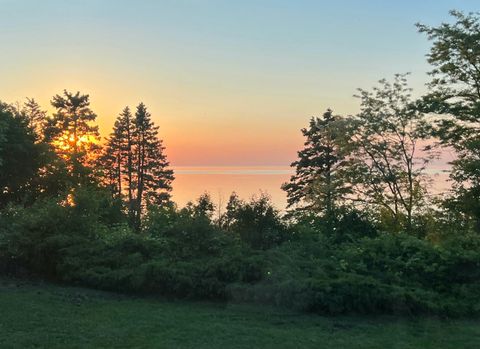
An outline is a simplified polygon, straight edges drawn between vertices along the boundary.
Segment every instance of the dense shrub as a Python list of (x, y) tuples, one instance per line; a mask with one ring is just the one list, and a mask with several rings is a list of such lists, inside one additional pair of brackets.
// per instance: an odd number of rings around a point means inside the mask
[[(424, 313), (457, 315), (474, 314), (480, 310), (480, 250), (448, 245), (441, 246), (404, 234), (393, 235), (385, 234), (372, 238), (364, 238), (353, 243), (348, 243), (332, 245), (329, 239), (322, 239), (289, 243), (276, 250), (269, 253), (269, 261), (266, 275), (262, 281), (254, 285), (233, 285), (229, 289), (232, 298), (241, 301), (249, 301), (281, 305), (311, 312), (335, 314), (344, 313), (399, 313), (403, 314)], [(480, 238), (475, 237), (476, 243), (480, 242)]]
[(253, 197), (248, 201), (240, 200), (234, 192), (231, 196), (227, 205), (227, 210), (225, 214), (221, 219), (222, 226), (229, 232), (240, 239), (244, 243), (253, 249), (260, 250), (266, 250), (282, 243), (290, 238), (291, 234), (282, 220), (279, 211), (275, 209), (268, 195), (262, 194), (258, 197)]
[(473, 233), (450, 235), (438, 241), (400, 233), (380, 233), (373, 229), (362, 234), (360, 227), (369, 228), (359, 216), (346, 216), (341, 235), (331, 237), (314, 225), (299, 224), (289, 227), (295, 237), (263, 248), (249, 244), (232, 229), (222, 228), (207, 215), (193, 206), (180, 210), (172, 206), (150, 209), (143, 232), (133, 232), (126, 222), (120, 206), (104, 191), (85, 188), (75, 191), (70, 203), (60, 199), (38, 201), (30, 208), (12, 206), (2, 210), (0, 218), (0, 264), (2, 273), (18, 273), (24, 270), (54, 280), (120, 292), (152, 294), (186, 298), (243, 301), (265, 303), (323, 314), (366, 313), (400, 313), (404, 314), (427, 313), (450, 315), (478, 314), (480, 310), (480, 237)]

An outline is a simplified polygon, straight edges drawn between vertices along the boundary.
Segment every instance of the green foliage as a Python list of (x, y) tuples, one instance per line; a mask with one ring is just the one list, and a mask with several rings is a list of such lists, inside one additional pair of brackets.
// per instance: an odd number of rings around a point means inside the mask
[(72, 203), (57, 199), (46, 199), (35, 202), (32, 207), (27, 208), (11, 206), (3, 211), (0, 220), (0, 232), (4, 245), (0, 255), (10, 266), (26, 268), (32, 272), (42, 274), (50, 278), (60, 278), (58, 269), (66, 258), (68, 250), (87, 243), (91, 243), (100, 237), (106, 235), (113, 222), (121, 223), (122, 216), (118, 203), (110, 200), (107, 192), (98, 189), (86, 188), (79, 188), (71, 196)]
[(349, 180), (352, 184), (355, 201), (364, 203), (363, 207), (377, 210), (380, 222), (386, 219), (391, 228), (398, 231), (405, 229), (412, 232), (413, 222), (416, 216), (424, 212), (426, 193), (425, 171), (426, 165), (434, 157), (430, 149), (425, 149), (420, 153), (422, 141), (429, 140), (430, 136), (430, 127), (425, 114), (414, 107), (411, 97), (411, 90), (408, 86), (405, 75), (396, 75), (392, 83), (381, 79), (379, 87), (375, 87), (372, 91), (360, 89), (361, 111), (357, 116), (351, 119), (351, 141), (352, 153)]
[(463, 247), (437, 246), (409, 235), (383, 235), (373, 238), (364, 238), (352, 243), (337, 244), (333, 245), (327, 240), (312, 240), (307, 243), (287, 243), (271, 254), (266, 278), (254, 285), (235, 285), (231, 290), (231, 294), (234, 299), (280, 305), (311, 312), (334, 314), (351, 313), (382, 313), (411, 314), (424, 313), (458, 315), (477, 314), (480, 309), (480, 298), (477, 293), (480, 285), (477, 267), (480, 261), (480, 254), (477, 250)]
[(72, 184), (76, 186), (80, 184), (91, 183), (93, 179), (91, 166), (94, 158), (99, 149), (97, 143), (99, 139), (98, 126), (92, 124), (96, 119), (96, 114), (91, 110), (90, 105), (89, 95), (83, 95), (79, 92), (73, 93), (64, 90), (63, 94), (54, 96), (51, 102), (56, 111), (52, 118), (47, 119), (44, 128), (44, 139), (53, 146), (60, 157), (65, 160)]
[(140, 230), (143, 216), (148, 206), (161, 206), (169, 203), (170, 199), (171, 183), (174, 178), (172, 169), (168, 169), (168, 164), (163, 143), (158, 136), (158, 128), (151, 120), (151, 116), (144, 104), (140, 103), (137, 107), (134, 117), (126, 106), (116, 120), (113, 131), (108, 139), (102, 155), (98, 160), (98, 164), (101, 169), (99, 175), (102, 181), (108, 185), (113, 195), (125, 201), (130, 223), (136, 230)]
[[(352, 118), (338, 118), (329, 110), (320, 118), (311, 118), (308, 128), (301, 130), (307, 141), (293, 165), (297, 172), (285, 186), (290, 206), (298, 208), (284, 218), (265, 194), (245, 202), (232, 193), (225, 214), (215, 207), (208, 192), (179, 210), (169, 199), (173, 177), (158, 132), (145, 105), (139, 103), (134, 116), (125, 108), (116, 123), (95, 172), (90, 158), (99, 147), (88, 138), (97, 139), (96, 115), (90, 109), (88, 95), (65, 93), (54, 97), (52, 103), (57, 112), (49, 119), (32, 98), (22, 109), (0, 103), (0, 273), (23, 275), (31, 273), (49, 279), (126, 293), (153, 294), (186, 298), (245, 301), (270, 304), (323, 314), (376, 313), (475, 315), (480, 313), (480, 189), (479, 130), (480, 93), (478, 88), (480, 23), (477, 16), (452, 12), (458, 22), (433, 28), (419, 26), (434, 43), (428, 61), (434, 66), (431, 90), (421, 101), (413, 102), (404, 75), (397, 75), (392, 84), (383, 80), (371, 91), (360, 90), (361, 112)], [(429, 200), (424, 182), (425, 166), (433, 157), (430, 145), (419, 155), (419, 145), (433, 135), (456, 150), (458, 157), (453, 163), (454, 194), (444, 200)], [(431, 125), (425, 114), (430, 112), (449, 116)]]
[(289, 239), (289, 232), (279, 213), (273, 206), (269, 197), (262, 193), (258, 198), (254, 197), (249, 201), (245, 202), (240, 200), (234, 192), (231, 196), (227, 205), (227, 211), (223, 220), (224, 226), (226, 230), (236, 236), (243, 242), (254, 249), (261, 249), (265, 250), (280, 244)]
[(435, 133), (443, 145), (453, 148), (456, 152), (456, 159), (452, 162), (453, 168), (450, 176), (454, 181), (455, 194), (448, 200), (457, 204), (448, 206), (462, 211), (464, 221), (472, 222), (477, 232), (480, 232), (480, 154), (480, 91), (479, 87), (480, 75), (480, 17), (478, 13), (464, 14), (458, 11), (450, 11), (454, 23), (443, 23), (435, 27), (417, 24), (419, 31), (426, 34), (428, 39), (432, 41), (432, 46), (428, 55), (428, 62), (432, 65), (430, 91), (418, 104), (418, 108), (437, 115)]
[(350, 186), (344, 175), (344, 168), (347, 163), (346, 159), (349, 153), (345, 137), (346, 133), (346, 120), (338, 116), (334, 116), (332, 110), (328, 109), (321, 118), (311, 118), (308, 128), (302, 129), (302, 133), (305, 138), (304, 149), (298, 152), (299, 159), (290, 165), (295, 168), (296, 173), (291, 178), (289, 183), (285, 183), (282, 187), (287, 193), (288, 199), (288, 207), (292, 208), (297, 212), (309, 212), (318, 214), (324, 218), (331, 233), (340, 207), (344, 204), (345, 198), (350, 192)]
[[(344, 214), (339, 235), (332, 236), (301, 223), (289, 228), (298, 233), (289, 241), (268, 246), (267, 250), (253, 250), (237, 229), (256, 225), (254, 208), (266, 204), (255, 201), (240, 204), (230, 230), (222, 229), (195, 208), (178, 210), (173, 206), (151, 210), (142, 233), (134, 233), (127, 225), (118, 202), (112, 200), (107, 190), (96, 188), (81, 188), (74, 193), (70, 204), (56, 200), (40, 200), (28, 209), (12, 206), (2, 211), (0, 222), (0, 260), (3, 272), (18, 273), (24, 270), (52, 279), (125, 293), (156, 294), (183, 298), (235, 300), (270, 304), (324, 314), (365, 313), (427, 313), (449, 315), (471, 315), (480, 312), (480, 238), (474, 234), (444, 236), (440, 244), (408, 234), (379, 233), (358, 213)], [(264, 211), (260, 210), (259, 218), (265, 219)]]
[(29, 127), (29, 121), (24, 115), (16, 113), (11, 106), (0, 102), (0, 208), (4, 207), (9, 203), (20, 203), (25, 204), (30, 203), (37, 194), (39, 183), (37, 179), (40, 171), (47, 163), (48, 154), (45, 144), (36, 143), (36, 135), (33, 129)]

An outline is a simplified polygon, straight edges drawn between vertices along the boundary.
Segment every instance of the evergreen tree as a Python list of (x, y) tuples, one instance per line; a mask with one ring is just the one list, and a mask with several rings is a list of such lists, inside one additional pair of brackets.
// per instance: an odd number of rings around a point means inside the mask
[(130, 220), (133, 224), (133, 208), (134, 204), (133, 199), (135, 185), (134, 181), (135, 169), (133, 164), (134, 152), (132, 135), (135, 131), (135, 125), (133, 121), (133, 117), (128, 106), (126, 106), (117, 118), (112, 132), (107, 140), (102, 156), (100, 158), (100, 165), (103, 170), (103, 178), (107, 185), (111, 188), (113, 196), (125, 200)]
[(285, 183), (282, 188), (287, 192), (288, 200), (288, 207), (294, 207), (296, 211), (304, 211), (322, 215), (326, 219), (328, 231), (332, 230), (338, 207), (342, 202), (349, 191), (349, 185), (344, 181), (343, 172), (347, 151), (343, 137), (345, 125), (345, 121), (334, 114), (329, 108), (324, 114), (322, 118), (312, 117), (308, 128), (301, 129), (305, 138), (304, 149), (298, 152), (299, 159), (290, 165), (296, 169), (296, 173), (291, 178), (289, 183)]
[[(122, 197), (123, 193), (123, 184), (125, 181), (124, 175), (128, 168), (127, 159), (132, 157), (131, 140), (129, 136), (132, 130), (132, 125), (131, 121), (132, 117), (129, 107), (125, 107), (121, 114), (117, 118), (114, 124), (113, 131), (107, 139), (102, 156), (100, 158), (100, 163), (104, 172), (103, 176), (107, 185), (111, 188), (113, 196)], [(129, 189), (132, 181), (128, 181), (127, 185)], [(129, 168), (131, 171), (131, 166)]]
[(43, 136), (44, 128), (47, 119), (47, 115), (46, 111), (42, 110), (39, 104), (32, 98), (27, 98), (27, 101), (24, 103), (22, 112), (24, 113), (28, 120), (29, 126), (35, 133), (37, 136), (37, 140), (40, 141)]
[(171, 183), (174, 179), (172, 170), (168, 169), (169, 164), (164, 153), (163, 143), (158, 137), (158, 128), (151, 120), (151, 116), (142, 102), (137, 108), (134, 118), (127, 106), (117, 118), (112, 133), (108, 139), (105, 149), (100, 161), (104, 170), (103, 176), (105, 181), (112, 189), (113, 195), (122, 198), (126, 201), (130, 222), (136, 229), (140, 229), (142, 214), (148, 205), (165, 205), (170, 199)]
[(64, 158), (68, 165), (69, 170), (76, 183), (80, 182), (81, 178), (85, 176), (88, 172), (88, 166), (93, 159), (98, 148), (97, 144), (99, 139), (97, 126), (92, 125), (96, 118), (96, 116), (90, 108), (89, 95), (81, 95), (80, 92), (73, 94), (64, 90), (63, 95), (55, 95), (51, 102), (52, 106), (56, 108), (56, 112), (51, 119), (48, 119), (45, 128), (45, 139), (54, 146), (58, 153)]
[(151, 116), (144, 104), (140, 103), (136, 109), (133, 132), (132, 136), (134, 152), (132, 159), (132, 167), (134, 167), (136, 183), (132, 185), (136, 192), (133, 199), (135, 204), (133, 208), (134, 226), (138, 229), (140, 228), (142, 211), (146, 206), (152, 204), (161, 206), (170, 200), (171, 183), (174, 178), (172, 170), (167, 168), (169, 164), (164, 153), (165, 149), (162, 141), (158, 136), (158, 128), (151, 120)]

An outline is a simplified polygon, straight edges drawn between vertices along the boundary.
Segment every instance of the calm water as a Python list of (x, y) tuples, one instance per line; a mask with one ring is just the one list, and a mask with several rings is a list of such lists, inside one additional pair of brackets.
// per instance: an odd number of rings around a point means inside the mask
[(224, 206), (230, 195), (234, 190), (241, 198), (246, 199), (264, 192), (270, 195), (275, 206), (283, 210), (286, 205), (286, 196), (284, 191), (280, 188), (282, 184), (288, 180), (293, 172), (291, 168), (283, 166), (270, 166), (268, 167), (174, 167), (175, 175), (175, 180), (173, 184), (173, 198), (175, 202), (181, 206), (185, 205), (187, 202), (197, 198), (204, 192), (209, 192), (215, 204)]
[[(241, 198), (246, 199), (264, 192), (270, 195), (275, 206), (280, 209), (285, 209), (286, 205), (286, 196), (284, 191), (280, 188), (283, 183), (288, 181), (293, 171), (290, 167), (283, 166), (255, 167), (174, 167), (175, 175), (176, 178), (173, 184), (173, 198), (175, 202), (183, 207), (187, 202), (195, 199), (205, 192), (210, 193), (214, 203), (224, 207), (231, 193), (235, 191)], [(430, 193), (435, 194), (445, 191), (449, 186), (447, 179), (447, 174), (440, 169), (431, 169), (429, 172), (431, 180)]]

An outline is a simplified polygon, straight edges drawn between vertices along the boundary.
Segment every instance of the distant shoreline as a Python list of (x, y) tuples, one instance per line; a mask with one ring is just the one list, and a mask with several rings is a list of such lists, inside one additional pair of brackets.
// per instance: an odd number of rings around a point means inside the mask
[(294, 170), (287, 166), (172, 166), (172, 168), (176, 174), (217, 175), (284, 175), (293, 174)]

